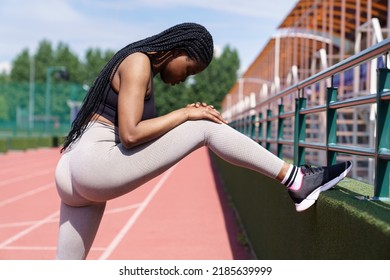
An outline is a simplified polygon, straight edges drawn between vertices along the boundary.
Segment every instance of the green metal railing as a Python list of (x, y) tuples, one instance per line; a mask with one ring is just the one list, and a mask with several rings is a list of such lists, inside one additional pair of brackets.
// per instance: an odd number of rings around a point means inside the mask
[[(306, 149), (323, 150), (326, 154), (326, 161), (328, 166), (334, 164), (338, 153), (367, 157), (375, 159), (375, 170), (374, 193), (373, 199), (389, 200), (390, 152), (390, 72), (387, 64), (390, 47), (390, 37), (380, 43), (342, 61), (323, 71), (304, 80), (257, 104), (255, 108), (251, 108), (243, 111), (234, 118), (230, 125), (245, 134), (251, 137), (269, 150), (271, 144), (277, 144), (276, 152), (279, 157), (283, 157), (283, 148), (286, 144), (294, 147), (294, 164), (303, 165), (305, 158)], [(353, 107), (365, 104), (376, 104), (377, 108), (376, 125), (376, 140), (375, 147), (354, 147), (337, 144), (337, 122), (337, 110), (348, 107)], [(377, 68), (377, 93), (342, 100), (338, 100), (338, 88), (334, 87), (333, 81), (335, 75), (384, 55), (384, 68)], [(325, 143), (311, 143), (306, 140), (306, 127), (307, 115), (325, 112), (326, 116), (326, 136)], [(324, 80), (331, 79), (331, 86), (327, 88), (325, 105), (314, 106), (306, 109), (307, 100), (304, 96), (304, 89)], [(284, 123), (287, 118), (294, 118), (294, 140), (283, 139)], [(295, 109), (289, 112), (284, 112), (283, 99), (292, 94), (296, 95), (295, 104)], [(279, 103), (277, 116), (272, 116), (271, 106), (275, 103)], [(277, 121), (276, 138), (272, 136), (271, 126), (273, 121)], [(252, 113), (263, 111), (267, 107), (265, 119), (262, 113)], [(266, 136), (262, 138), (264, 130)]]

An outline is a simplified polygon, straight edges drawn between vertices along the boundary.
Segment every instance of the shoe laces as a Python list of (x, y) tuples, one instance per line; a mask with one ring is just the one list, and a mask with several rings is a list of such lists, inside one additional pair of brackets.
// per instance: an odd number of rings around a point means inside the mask
[(320, 173), (323, 172), (323, 168), (321, 167), (314, 167), (310, 165), (306, 164), (302, 166), (301, 165), (301, 169), (305, 177), (306, 176), (312, 174)]

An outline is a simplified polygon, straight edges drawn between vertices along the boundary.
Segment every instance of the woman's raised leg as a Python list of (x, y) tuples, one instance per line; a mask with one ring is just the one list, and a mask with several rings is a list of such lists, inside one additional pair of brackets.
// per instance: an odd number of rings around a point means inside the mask
[[(222, 158), (230, 163), (257, 171), (273, 178), (277, 177), (285, 163), (253, 140), (226, 125), (204, 120), (188, 121), (171, 130), (162, 136), (150, 142), (131, 149), (126, 149), (119, 143), (111, 143), (107, 141), (98, 141), (93, 147), (87, 140), (88, 146), (81, 142), (74, 153), (74, 160), (70, 159), (70, 171), (75, 192), (90, 201), (103, 202), (129, 192), (162, 173), (192, 152), (205, 145)], [(89, 137), (88, 133), (93, 133), (93, 137), (105, 139), (104, 134), (100, 138), (95, 135), (109, 133), (107, 128), (100, 127), (98, 123), (96, 128), (92, 128), (82, 137)]]

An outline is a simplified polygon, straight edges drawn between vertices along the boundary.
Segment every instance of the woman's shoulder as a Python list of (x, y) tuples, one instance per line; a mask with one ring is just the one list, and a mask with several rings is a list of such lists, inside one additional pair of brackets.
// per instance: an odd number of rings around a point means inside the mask
[(125, 58), (119, 66), (118, 71), (119, 69), (119, 73), (130, 73), (128, 72), (137, 73), (146, 73), (150, 76), (151, 65), (149, 57), (145, 54), (140, 52), (136, 52), (136, 53), (131, 54)]
[(120, 84), (123, 82), (133, 83), (135, 82), (143, 84), (143, 83), (148, 84), (151, 78), (151, 66), (149, 58), (146, 54), (142, 53), (133, 53), (124, 59), (120, 65), (119, 64), (118, 70), (115, 74), (112, 83), (115, 88), (120, 88)]
[(148, 56), (144, 53), (140, 52), (136, 52), (131, 54), (124, 59), (122, 63), (128, 64), (132, 64), (133, 63), (137, 65), (143, 66), (147, 65), (150, 69), (150, 60)]

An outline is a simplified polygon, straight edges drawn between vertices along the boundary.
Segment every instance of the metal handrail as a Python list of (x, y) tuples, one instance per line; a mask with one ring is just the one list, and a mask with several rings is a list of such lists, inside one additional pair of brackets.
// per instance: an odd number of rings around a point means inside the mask
[[(249, 136), (260, 143), (264, 143), (267, 149), (276, 142), (278, 157), (281, 153), (283, 145), (294, 145), (294, 164), (301, 164), (304, 157), (306, 148), (326, 151), (328, 165), (336, 163), (336, 153), (341, 153), (371, 157), (375, 159), (376, 166), (375, 170), (374, 199), (389, 200), (390, 182), (389, 176), (390, 170), (390, 72), (387, 63), (390, 47), (390, 37), (377, 44), (330, 67), (302, 81), (259, 103), (254, 107), (244, 110), (237, 114), (233, 127), (237, 125), (237, 129)], [(362, 105), (375, 103), (378, 107), (376, 127), (377, 133), (375, 148), (350, 147), (336, 144), (337, 116), (337, 109)], [(337, 100), (337, 89), (333, 85), (333, 79), (334, 75), (376, 58), (385, 54), (385, 69), (378, 69), (378, 93), (342, 100)], [(306, 142), (306, 115), (326, 111), (326, 144)], [(306, 98), (299, 96), (301, 90), (327, 78), (331, 78), (331, 87), (328, 88), (326, 105), (320, 105), (306, 108)], [(294, 135), (294, 141), (283, 139), (283, 120), (295, 116)], [(284, 113), (283, 97), (297, 92), (299, 94), (296, 100), (295, 111)], [(271, 122), (278, 121), (278, 134), (276, 138), (271, 138)], [(278, 115), (272, 115), (270, 103), (280, 100)], [(253, 128), (256, 124), (260, 130), (266, 132), (266, 137), (253, 136)], [(254, 112), (259, 112), (266, 107), (268, 112), (264, 116), (260, 113), (258, 118), (253, 117)]]
[[(310, 85), (320, 81), (328, 78), (336, 74), (344, 71), (368, 61), (385, 53), (388, 53), (390, 49), (390, 38), (388, 38), (373, 46), (334, 65), (302, 81), (283, 90), (279, 93), (270, 97), (256, 105), (255, 109), (261, 108), (265, 105), (278, 100), (290, 94), (298, 91)], [(245, 113), (255, 108), (249, 108), (241, 113)]]

